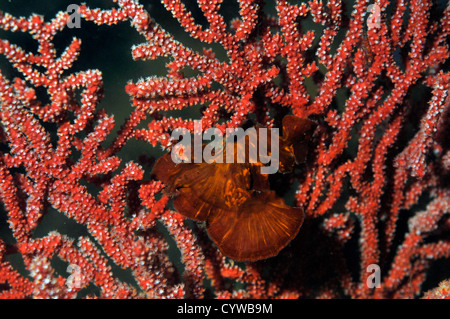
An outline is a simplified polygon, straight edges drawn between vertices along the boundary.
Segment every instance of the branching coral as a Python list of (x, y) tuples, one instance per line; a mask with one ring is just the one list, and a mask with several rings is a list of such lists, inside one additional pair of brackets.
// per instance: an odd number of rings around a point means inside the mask
[[(80, 5), (79, 12), (83, 22), (106, 26), (127, 22), (144, 40), (131, 49), (134, 60), (164, 59), (167, 75), (131, 81), (124, 86), (134, 109), (112, 143), (104, 145), (116, 124), (111, 113), (99, 109), (103, 87), (102, 70), (70, 71), (82, 50), (78, 37), (61, 53), (54, 48), (54, 38), (67, 27), (69, 13), (62, 11), (49, 21), (36, 14), (24, 19), (0, 11), (0, 29), (30, 34), (38, 47), (36, 53), (1, 38), (0, 52), (19, 73), (12, 79), (0, 74), (1, 127), (0, 198), (15, 242), (0, 241), (0, 295), (5, 298), (42, 297), (71, 298), (90, 285), (98, 287), (97, 296), (113, 298), (198, 298), (212, 296), (220, 298), (377, 297), (419, 297), (433, 260), (449, 258), (449, 118), (448, 36), (450, 31), (450, 9), (444, 3), (424, 0), (374, 1), (381, 18), (368, 28), (367, 24), (369, 1), (344, 2), (333, 0), (298, 3), (282, 0), (275, 1), (273, 14), (266, 13), (268, 5), (259, 0), (239, 0), (239, 17), (230, 21), (224, 18), (222, 0), (197, 1), (203, 25), (182, 0), (161, 1), (192, 40), (221, 47), (227, 58), (218, 57), (214, 49), (194, 50), (166, 31), (139, 0), (116, 0), (109, 10)], [(180, 114), (200, 105), (203, 129), (241, 127), (249, 120), (268, 127), (279, 127), (282, 116), (290, 113), (319, 122), (306, 164), (291, 174), (279, 176), (284, 185), (298, 185), (294, 203), (305, 210), (306, 220), (297, 238), (276, 257), (257, 263), (235, 264), (221, 255), (201, 226), (192, 223), (170, 208), (169, 200), (162, 192), (162, 182), (145, 178), (147, 168), (135, 161), (124, 163), (118, 153), (126, 145), (136, 139), (169, 150), (174, 142), (169, 134), (176, 128), (194, 129), (193, 117), (171, 115), (175, 109)], [(50, 207), (87, 228), (89, 235), (71, 239), (57, 230), (39, 238), (32, 234)], [(78, 285), (67, 284), (74, 278), (55, 271), (51, 262), (55, 256), (81, 270)], [(167, 253), (169, 236), (181, 253), (182, 275)], [(368, 286), (370, 264), (381, 268), (380, 288)], [(114, 274), (112, 264), (130, 272), (134, 282), (123, 281)], [(11, 254), (20, 253), (27, 271), (19, 271), (8, 259)], [(437, 290), (426, 293), (426, 297), (446, 296), (445, 281)], [(88, 190), (85, 181), (99, 186), (98, 195)], [(138, 126), (147, 119), (147, 129)], [(40, 98), (43, 90), (49, 101)]]

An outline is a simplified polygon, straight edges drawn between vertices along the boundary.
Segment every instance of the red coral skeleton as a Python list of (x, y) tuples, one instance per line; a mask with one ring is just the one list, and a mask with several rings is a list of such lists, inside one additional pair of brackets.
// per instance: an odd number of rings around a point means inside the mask
[[(166, 60), (167, 75), (131, 81), (124, 86), (134, 109), (111, 144), (104, 143), (116, 124), (112, 115), (99, 108), (103, 89), (102, 70), (70, 71), (81, 52), (81, 41), (76, 37), (62, 53), (55, 49), (54, 38), (68, 27), (69, 13), (62, 11), (48, 21), (41, 16), (19, 17), (0, 11), (1, 35), (21, 32), (31, 36), (38, 48), (32, 52), (6, 39), (0, 39), (0, 53), (18, 72), (12, 79), (0, 72), (0, 199), (14, 242), (0, 239), (0, 298), (74, 298), (82, 296), (109, 298), (344, 298), (437, 298), (448, 297), (448, 273), (436, 277), (443, 282), (435, 290), (423, 291), (434, 261), (450, 259), (449, 225), (449, 108), (448, 37), (450, 30), (450, 9), (442, 1), (418, 0), (376, 0), (373, 4), (380, 10), (369, 10), (369, 0), (356, 0), (350, 13), (348, 3), (335, 0), (294, 4), (286, 0), (276, 0), (271, 14), (262, 0), (238, 0), (239, 16), (229, 22), (224, 16), (222, 0), (197, 0), (198, 10), (207, 22), (200, 24), (182, 0), (161, 0), (163, 4), (189, 36), (205, 45), (221, 45), (227, 59), (218, 58), (213, 49), (195, 50), (165, 30), (139, 0), (116, 0), (113, 9), (100, 9), (81, 4), (78, 11), (83, 20), (106, 27), (125, 22), (144, 39), (132, 48), (133, 60)], [(179, 114), (201, 105), (203, 129), (240, 127), (250, 120), (267, 127), (279, 127), (281, 118), (288, 113), (320, 123), (305, 165), (280, 177), (287, 185), (298, 185), (294, 203), (305, 211), (305, 222), (297, 237), (278, 256), (259, 262), (237, 264), (223, 256), (202, 228), (170, 208), (169, 198), (163, 194), (164, 183), (144, 177), (148, 168), (134, 161), (124, 163), (118, 152), (135, 139), (170, 150), (174, 143), (170, 134), (176, 127), (194, 131), (194, 118), (171, 116), (173, 109)], [(57, 229), (40, 238), (33, 234), (50, 207), (86, 228), (89, 235), (71, 238)], [(183, 269), (177, 267), (171, 255), (168, 237), (177, 244)], [(55, 257), (81, 272), (63, 273), (54, 268)], [(118, 277), (113, 267), (127, 269), (134, 279), (133, 283)], [(379, 265), (380, 285), (372, 285), (371, 265)], [(10, 259), (15, 253), (22, 257), (24, 270)], [(86, 181), (99, 187), (97, 195), (86, 186)], [(380, 12), (380, 19), (372, 17), (368, 28), (367, 17)], [(149, 119), (147, 129), (138, 125)]]

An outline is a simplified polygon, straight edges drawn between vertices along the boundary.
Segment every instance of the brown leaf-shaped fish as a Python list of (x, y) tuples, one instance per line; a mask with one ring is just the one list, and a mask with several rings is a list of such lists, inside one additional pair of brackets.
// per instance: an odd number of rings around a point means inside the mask
[[(191, 219), (207, 222), (207, 230), (210, 237), (216, 244), (224, 255), (239, 261), (253, 261), (267, 258), (277, 255), (297, 234), (303, 222), (304, 214), (302, 209), (289, 206), (269, 188), (268, 176), (260, 173), (261, 163), (183, 163), (175, 164), (169, 153), (159, 158), (153, 169), (152, 174), (166, 185), (166, 192), (174, 197), (174, 207), (178, 212)], [(286, 116), (283, 120), (283, 134), (280, 138), (280, 171), (291, 171), (295, 163), (302, 163), (305, 159), (307, 148), (307, 143), (310, 138), (315, 127), (315, 122), (293, 116)], [(247, 151), (235, 149), (235, 155), (239, 151)]]
[(308, 149), (308, 144), (317, 125), (317, 123), (308, 119), (289, 115), (288, 115), (283, 118), (282, 123), (283, 134), (280, 139), (280, 166), (279, 168), (280, 172), (290, 172), (293, 168), (295, 164), (303, 163), (305, 162)]

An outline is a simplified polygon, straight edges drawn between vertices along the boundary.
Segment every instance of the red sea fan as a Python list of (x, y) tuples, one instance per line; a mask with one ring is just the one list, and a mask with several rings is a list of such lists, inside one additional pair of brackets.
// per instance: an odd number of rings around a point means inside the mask
[[(0, 296), (4, 298), (67, 298), (82, 297), (127, 298), (284, 298), (317, 297), (384, 298), (445, 297), (448, 280), (427, 294), (450, 275), (438, 267), (448, 265), (450, 255), (449, 228), (449, 108), (448, 37), (450, 30), (450, 9), (444, 1), (311, 1), (307, 2), (239, 0), (231, 5), (219, 0), (197, 1), (165, 0), (160, 1), (119, 0), (103, 3), (103, 9), (79, 3), (78, 11), (69, 11), (63, 4), (55, 16), (11, 14), (0, 4), (0, 54), (2, 58), (0, 78), (0, 198), (2, 203), (0, 241)], [(194, 132), (194, 120), (201, 117), (203, 130), (213, 127), (223, 130), (252, 124), (279, 128), (286, 113), (318, 122), (306, 160), (291, 172), (270, 176), (270, 188), (305, 212), (305, 221), (297, 237), (275, 257), (252, 263), (236, 263), (222, 255), (201, 224), (192, 222), (175, 211), (163, 190), (167, 185), (150, 177), (151, 165), (138, 157), (124, 160), (123, 149), (137, 140), (169, 151), (175, 142), (170, 133), (178, 127)], [(82, 42), (76, 35), (63, 51), (54, 43), (79, 20), (82, 28), (89, 28), (87, 39), (95, 45), (101, 29), (127, 25), (130, 40), (137, 35), (144, 41), (131, 47), (133, 59), (142, 64), (155, 60), (166, 67), (164, 74), (145, 69), (147, 78), (120, 84), (129, 96), (133, 109), (117, 134), (113, 113), (107, 105), (101, 110), (106, 70), (93, 70), (91, 64), (82, 70), (76, 60), (99, 61), (92, 56), (84, 58)], [(52, 232), (39, 233), (47, 215), (65, 216), (66, 221), (84, 229), (77, 237), (60, 224)], [(25, 34), (32, 40), (24, 46), (14, 42), (16, 33)], [(172, 23), (180, 26), (181, 33), (168, 33)], [(162, 19), (170, 14), (173, 18), (169, 24)], [(117, 62), (114, 72), (126, 68)]]

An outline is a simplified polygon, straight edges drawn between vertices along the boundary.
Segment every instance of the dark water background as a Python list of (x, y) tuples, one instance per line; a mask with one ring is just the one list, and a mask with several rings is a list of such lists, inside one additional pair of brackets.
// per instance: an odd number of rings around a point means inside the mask
[[(54, 43), (58, 53), (62, 53), (74, 37), (82, 39), (81, 53), (67, 74), (96, 68), (102, 72), (104, 84), (104, 97), (97, 108), (106, 110), (109, 115), (113, 114), (116, 122), (115, 128), (104, 144), (109, 145), (119, 129), (133, 109), (124, 87), (130, 81), (136, 82), (141, 78), (154, 75), (163, 77), (166, 73), (165, 62), (169, 60), (161, 57), (155, 61), (133, 61), (130, 47), (145, 42), (144, 38), (140, 35), (126, 22), (111, 26), (98, 26), (82, 19), (80, 28), (66, 28), (55, 37)], [(212, 48), (219, 60), (227, 61), (227, 57), (222, 47), (216, 44), (208, 45), (191, 38), (158, 0), (140, 1), (151, 15), (166, 31), (173, 35), (176, 39), (192, 49), (200, 51), (205, 47)], [(7, 12), (16, 17), (21, 16), (28, 17), (34, 13), (41, 15), (48, 21), (56, 16), (57, 12), (66, 10), (67, 6), (78, 1), (74, 0), (43, 0), (39, 1), (21, 0), (0, 0), (0, 11)], [(33, 234), (36, 238), (46, 236), (50, 231), (55, 230), (72, 238), (83, 236), (90, 236), (86, 228), (50, 207), (43, 217), (42, 221)], [(142, 154), (157, 158), (163, 153), (160, 147), (153, 147), (146, 142), (130, 140), (118, 155), (122, 160), (122, 167), (129, 161), (139, 162), (139, 158)], [(37, 44), (29, 34), (6, 32), (0, 29), (0, 37), (18, 45), (26, 51), (36, 52)], [(3, 206), (0, 206), (0, 238), (8, 244), (13, 244), (15, 241), (9, 228)], [(227, 22), (238, 16), (239, 8), (236, 1), (225, 0), (221, 12)], [(0, 70), (6, 78), (22, 77), (3, 56), (0, 56)], [(183, 270), (179, 252), (173, 240), (167, 236), (170, 246), (170, 255), (179, 271)], [(16, 253), (7, 256), (13, 266), (27, 277), (27, 273), (21, 255)], [(116, 276), (123, 281), (136, 284), (130, 272), (110, 263)], [(92, 8), (102, 8), (109, 9), (116, 6), (112, 0), (86, 0), (87, 5)], [(199, 10), (194, 1), (185, 1), (187, 8), (192, 11), (197, 22), (206, 26), (207, 22)], [(52, 263), (57, 273), (67, 277), (67, 263), (54, 256)], [(190, 110), (174, 111), (172, 115), (199, 118), (199, 106)], [(308, 29), (317, 30), (316, 42), (324, 28), (308, 19), (301, 23)], [(343, 89), (336, 98), (337, 108), (343, 110), (348, 93)], [(268, 1), (264, 9), (268, 14), (277, 15), (273, 1)], [(332, 53), (345, 35), (346, 29), (341, 29), (332, 48)], [(310, 96), (315, 96), (317, 88), (311, 80), (306, 83)], [(292, 201), (297, 184), (292, 186), (286, 197), (287, 203)], [(353, 1), (345, 1), (347, 15), (351, 13)], [(90, 192), (94, 194), (99, 191), (94, 185), (87, 185)], [(356, 142), (349, 145), (350, 151), (356, 151), (357, 147)], [(92, 286), (83, 293), (96, 292), (97, 288)], [(144, 167), (146, 171), (145, 179), (149, 178), (150, 167)], [(141, 122), (140, 127), (145, 128), (149, 120)], [(44, 102), (49, 99), (42, 93), (41, 97)], [(50, 126), (47, 130), (55, 132), (55, 128)], [(440, 273), (443, 266), (433, 271)], [(433, 280), (429, 288), (437, 285)], [(161, 232), (166, 233), (164, 227), (160, 227)], [(357, 260), (356, 256), (348, 256)], [(356, 248), (355, 254), (360, 254)], [(445, 2), (439, 1), (440, 6)]]

